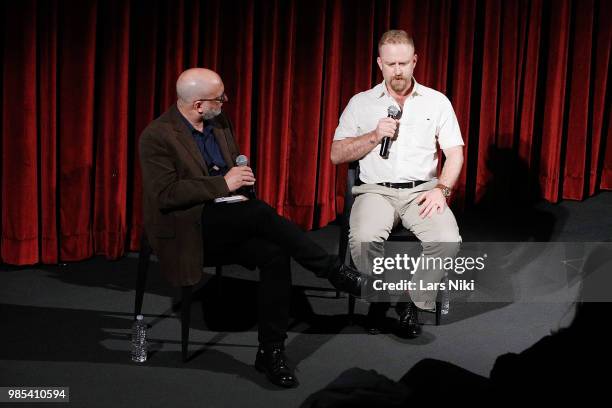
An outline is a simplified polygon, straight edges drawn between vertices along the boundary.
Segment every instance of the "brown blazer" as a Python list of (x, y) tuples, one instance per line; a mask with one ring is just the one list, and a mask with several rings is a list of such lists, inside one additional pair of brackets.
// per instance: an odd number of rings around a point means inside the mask
[[(176, 105), (172, 105), (168, 110), (144, 129), (139, 140), (140, 159), (143, 183), (143, 204), (144, 226), (149, 241), (159, 260), (162, 273), (169, 282), (176, 286), (194, 285), (201, 279), (204, 262), (203, 255), (201, 216), (203, 206), (212, 200), (229, 194), (227, 184), (222, 176), (209, 176), (206, 165), (189, 129), (183, 121)], [(222, 113), (212, 120), (213, 130), (224, 158), (229, 167), (233, 167), (239, 152), (234, 140), (231, 124)]]

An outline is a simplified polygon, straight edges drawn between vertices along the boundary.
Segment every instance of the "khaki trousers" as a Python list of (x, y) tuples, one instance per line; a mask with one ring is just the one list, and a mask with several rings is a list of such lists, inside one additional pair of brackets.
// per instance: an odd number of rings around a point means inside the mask
[[(352, 258), (358, 268), (364, 273), (372, 273), (373, 258), (384, 256), (384, 244), (394, 226), (401, 222), (403, 226), (413, 232), (421, 242), (423, 257), (453, 257), (457, 254), (461, 240), (456, 220), (452, 212), (448, 206), (440, 215), (436, 212), (428, 218), (421, 218), (416, 200), (419, 195), (435, 187), (437, 178), (411, 189), (397, 189), (371, 184), (356, 185), (352, 191), (356, 197), (351, 211), (349, 240)], [(412, 277), (412, 281), (417, 283), (417, 289), (409, 292), (410, 297), (417, 307), (427, 310), (435, 309), (437, 290), (420, 290), (419, 288), (440, 282), (446, 271), (434, 268), (417, 270)]]

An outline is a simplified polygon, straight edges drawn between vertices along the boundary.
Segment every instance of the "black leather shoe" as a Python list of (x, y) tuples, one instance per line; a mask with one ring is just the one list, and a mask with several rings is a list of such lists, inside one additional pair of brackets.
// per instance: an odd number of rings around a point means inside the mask
[(370, 284), (370, 276), (361, 273), (355, 269), (344, 264), (340, 264), (339, 268), (329, 274), (328, 279), (336, 289), (347, 293), (356, 297), (360, 297), (367, 292), (367, 289)]
[(288, 366), (286, 357), (282, 348), (277, 346), (267, 349), (260, 347), (257, 353), (255, 364), (255, 368), (259, 371), (265, 373), (265, 374), (269, 381), (276, 385), (287, 388), (292, 388), (298, 386), (298, 381), (292, 369)]
[(422, 330), (420, 325), (418, 321), (418, 309), (411, 301), (404, 310), (400, 312), (398, 322), (398, 334), (400, 337), (411, 338), (416, 338), (421, 334)]

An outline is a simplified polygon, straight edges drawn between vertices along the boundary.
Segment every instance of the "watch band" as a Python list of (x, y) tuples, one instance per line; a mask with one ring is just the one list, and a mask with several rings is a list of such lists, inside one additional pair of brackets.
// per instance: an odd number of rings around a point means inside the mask
[(441, 189), (442, 192), (444, 197), (447, 198), (451, 195), (451, 189), (448, 187), (442, 184), (438, 184), (434, 187)]

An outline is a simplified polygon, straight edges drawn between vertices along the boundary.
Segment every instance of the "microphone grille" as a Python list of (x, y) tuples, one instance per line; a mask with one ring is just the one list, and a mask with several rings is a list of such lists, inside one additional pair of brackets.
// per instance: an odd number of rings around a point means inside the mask
[(243, 155), (239, 155), (236, 159), (236, 165), (239, 166), (247, 166), (248, 164), (248, 160), (247, 156)]
[(397, 118), (398, 114), (399, 116), (400, 110), (394, 105), (392, 105), (388, 107), (388, 116), (390, 117)]

